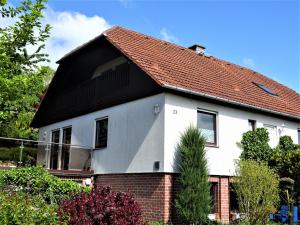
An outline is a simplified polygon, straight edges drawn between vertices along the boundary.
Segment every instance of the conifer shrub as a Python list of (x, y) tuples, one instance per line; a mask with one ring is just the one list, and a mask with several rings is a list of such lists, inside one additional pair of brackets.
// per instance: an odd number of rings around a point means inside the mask
[(179, 181), (181, 188), (175, 202), (178, 214), (183, 224), (189, 224), (197, 225), (208, 224), (208, 215), (210, 212), (211, 207), (210, 184), (208, 180), (208, 174), (207, 161), (205, 155), (205, 145), (206, 141), (204, 137), (201, 133), (198, 128), (193, 127), (189, 127), (182, 135), (178, 149), (181, 161), (179, 165), (180, 174)]
[(66, 220), (69, 225), (79, 225), (83, 224), (88, 225), (95, 225), (93, 224), (102, 225), (145, 225), (142, 217), (142, 213), (141, 209), (137, 203), (134, 199), (132, 195), (126, 193), (120, 192), (116, 192), (112, 191), (110, 187), (100, 187), (96, 186), (90, 193), (84, 192), (75, 195), (69, 199), (66, 199), (61, 202), (59, 208), (59, 216), (62, 221)]

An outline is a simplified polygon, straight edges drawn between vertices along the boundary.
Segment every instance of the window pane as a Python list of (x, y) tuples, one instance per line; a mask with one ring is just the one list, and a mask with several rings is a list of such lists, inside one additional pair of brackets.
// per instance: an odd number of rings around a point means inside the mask
[(300, 128), (298, 131), (298, 144), (300, 144)]
[(63, 139), (62, 143), (64, 144), (68, 144), (69, 145), (64, 145), (62, 146), (61, 161), (61, 168), (67, 170), (69, 169), (69, 164), (70, 152), (70, 148), (71, 140), (72, 128), (70, 127), (63, 129)]
[(207, 139), (207, 143), (216, 144), (216, 115), (211, 113), (203, 112), (198, 112), (198, 128), (200, 128), (203, 134), (206, 138)]
[(210, 193), (211, 197), (211, 204), (212, 202), (211, 209), (211, 213), (218, 213), (219, 211), (218, 207), (219, 203), (218, 198), (219, 194), (218, 193), (218, 183), (212, 182), (214, 183), (211, 183)]
[(55, 143), (59, 143), (60, 131), (61, 130), (54, 130), (56, 131), (52, 131), (52, 142), (53, 142), (51, 146), (50, 164), (50, 169), (57, 169), (58, 167), (58, 156), (59, 148), (59, 144), (53, 144)]
[(107, 146), (107, 141), (108, 123), (108, 119), (104, 119), (96, 121), (96, 133), (95, 144), (95, 148), (102, 148)]
[(249, 128), (250, 131), (255, 131), (256, 127), (256, 121), (254, 120), (248, 120)]

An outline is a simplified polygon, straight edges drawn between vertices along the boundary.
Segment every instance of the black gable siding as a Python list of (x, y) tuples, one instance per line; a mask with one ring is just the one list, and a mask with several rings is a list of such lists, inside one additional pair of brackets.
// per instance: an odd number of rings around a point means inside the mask
[(104, 73), (100, 76), (92, 79), (93, 74), (96, 68), (101, 64), (118, 57), (122, 54), (107, 42), (102, 40), (102, 43), (93, 44), (92, 48), (90, 46), (68, 60), (61, 63), (45, 97), (31, 124), (34, 127), (40, 127), (102, 109), (152, 95), (162, 92), (161, 87), (139, 68), (134, 63), (130, 62), (117, 66), (115, 70), (110, 70)]

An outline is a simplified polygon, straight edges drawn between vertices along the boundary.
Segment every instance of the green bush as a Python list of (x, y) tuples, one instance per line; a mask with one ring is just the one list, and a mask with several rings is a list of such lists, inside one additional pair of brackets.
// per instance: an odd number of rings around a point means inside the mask
[(297, 146), (294, 144), (292, 138), (290, 136), (284, 135), (286, 136), (281, 136), (279, 140), (278, 148), (282, 151), (290, 151), (295, 150)]
[(259, 161), (268, 162), (272, 154), (272, 148), (268, 145), (269, 140), (269, 136), (268, 131), (264, 128), (258, 128), (254, 131), (249, 131), (243, 134), (241, 143), (243, 150), (241, 155), (241, 159), (248, 160), (254, 160)]
[(44, 169), (40, 167), (29, 167), (27, 168), (20, 168), (9, 170), (4, 170), (0, 172), (0, 190), (10, 193), (21, 191), (32, 195), (36, 195), (41, 197), (48, 203), (59, 203), (63, 198), (67, 197), (71, 194), (80, 193), (83, 189), (79, 184), (72, 181), (65, 181), (58, 178), (50, 174)]
[(208, 174), (207, 163), (205, 155), (205, 145), (206, 141), (200, 132), (198, 128), (193, 127), (189, 127), (182, 136), (178, 148), (181, 159), (179, 167), (180, 172), (179, 181), (181, 189), (176, 200), (176, 209), (183, 223), (196, 225), (201, 224), (206, 224), (208, 221), (208, 215), (210, 212), (211, 207), (210, 184), (208, 180)]
[(32, 225), (39, 224), (50, 225), (58, 224), (57, 206), (49, 205), (39, 196), (31, 196), (25, 193), (19, 192), (11, 194), (2, 192), (0, 192), (0, 224), (13, 225), (19, 224), (20, 225)]
[(276, 208), (279, 200), (279, 180), (278, 175), (265, 164), (265, 163), (248, 160), (238, 162), (236, 169), (236, 175), (233, 179), (233, 183), (237, 196), (240, 210), (239, 208), (240, 213), (245, 213), (246, 222), (250, 223), (248, 225), (267, 224), (268, 220), (268, 216), (271, 211)]

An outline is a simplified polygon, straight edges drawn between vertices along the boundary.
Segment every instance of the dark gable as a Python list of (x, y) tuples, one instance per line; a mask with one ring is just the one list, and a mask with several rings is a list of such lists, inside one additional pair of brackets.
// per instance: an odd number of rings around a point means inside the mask
[[(71, 118), (119, 104), (156, 94), (162, 92), (162, 88), (139, 68), (129, 60), (119, 60), (122, 54), (106, 40), (100, 36), (98, 41), (95, 41), (86, 46), (80, 51), (61, 61), (54, 78), (32, 122), (31, 126), (36, 127), (40, 127)], [(103, 64), (107, 70), (101, 71), (101, 74), (95, 74), (96, 69), (102, 66)], [(107, 68), (111, 61), (113, 67)]]

